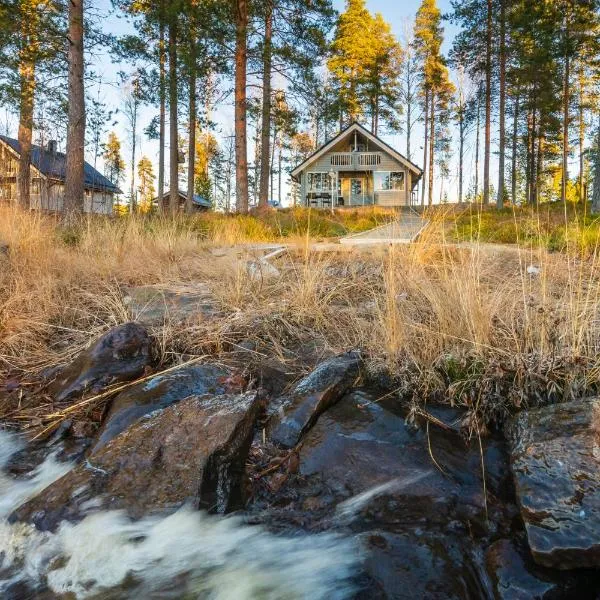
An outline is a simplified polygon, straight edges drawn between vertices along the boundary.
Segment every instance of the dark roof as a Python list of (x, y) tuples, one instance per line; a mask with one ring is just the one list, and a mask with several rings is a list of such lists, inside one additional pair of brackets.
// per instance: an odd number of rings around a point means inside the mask
[[(207, 208), (212, 208), (212, 202), (204, 197), (194, 193), (192, 200), (194, 204)], [(185, 191), (179, 190), (179, 195), (182, 199), (187, 200), (187, 192)], [(163, 200), (170, 196), (170, 191), (166, 190), (163, 195)], [(153, 200), (153, 201), (157, 201), (158, 197)]]
[[(41, 173), (48, 178), (60, 181), (64, 181), (66, 176), (66, 154), (58, 152), (52, 153), (37, 145), (32, 145), (31, 164)], [(106, 191), (114, 193), (121, 193), (120, 189), (107, 178), (99, 172), (86, 161), (84, 167), (84, 188), (100, 191)], [(0, 135), (0, 140), (9, 145), (16, 153), (20, 155), (20, 143), (15, 139)]]

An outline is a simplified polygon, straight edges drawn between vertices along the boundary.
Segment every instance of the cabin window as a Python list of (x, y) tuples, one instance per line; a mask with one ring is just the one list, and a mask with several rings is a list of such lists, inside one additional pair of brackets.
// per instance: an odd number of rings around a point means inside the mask
[(329, 191), (331, 188), (331, 181), (328, 173), (322, 172), (309, 172), (307, 175), (307, 186), (309, 190), (314, 191)]
[(404, 190), (405, 172), (375, 172), (374, 175), (375, 191), (400, 191)]
[(39, 195), (40, 193), (40, 186), (39, 181), (32, 181), (31, 186), (31, 194), (35, 195)]

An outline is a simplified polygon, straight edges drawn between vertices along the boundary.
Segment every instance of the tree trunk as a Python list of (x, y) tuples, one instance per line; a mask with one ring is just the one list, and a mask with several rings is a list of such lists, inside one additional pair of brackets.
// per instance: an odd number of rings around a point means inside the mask
[(459, 170), (458, 174), (459, 178), (459, 194), (458, 201), (461, 205), (463, 201), (463, 179), (464, 159), (464, 140), (465, 136), (464, 113), (464, 101), (462, 87), (459, 92), (460, 96), (459, 97)]
[(505, 152), (506, 144), (505, 121), (506, 99), (506, 0), (500, 0), (500, 53), (499, 57), (500, 61), (499, 120), (499, 137), (498, 188), (496, 205), (498, 209), (502, 209), (504, 202), (505, 174)]
[[(19, 167), (17, 181), (18, 202), (22, 209), (30, 209), (30, 173), (32, 138), (34, 109), (35, 83), (35, 63), (29, 41), (31, 36), (25, 36), (24, 47), (21, 51), (21, 55), (19, 67), (20, 83), (20, 106), (18, 138), (20, 148)], [(28, 28), (26, 23), (23, 28)]]
[(598, 126), (597, 145), (595, 149), (594, 164), (594, 173), (591, 212), (596, 215), (600, 214), (600, 122)]
[(429, 90), (425, 90), (425, 98), (424, 121), (424, 150), (423, 167), (422, 184), (421, 207), (424, 207), (426, 188), (427, 157), (428, 155), (428, 135), (429, 127), (428, 129), (429, 117)]
[(511, 201), (513, 205), (516, 204), (517, 176), (517, 160), (518, 138), (518, 125), (519, 109), (520, 99), (518, 93), (515, 98), (515, 102), (513, 120), (512, 145), (511, 168)]
[(247, 113), (246, 90), (247, 68), (247, 39), (248, 11), (247, 0), (235, 0), (236, 28), (235, 67), (235, 139), (236, 161), (236, 208), (239, 213), (248, 213), (248, 176), (247, 153)]
[(476, 129), (476, 140), (475, 163), (474, 199), (476, 203), (479, 201), (478, 195), (479, 191), (479, 168), (480, 146), (480, 125), (481, 103), (482, 92), (481, 89), (481, 84), (479, 84), (477, 94), (477, 106)]
[(545, 139), (542, 128), (540, 122), (540, 132), (538, 136), (538, 141), (537, 162), (536, 166), (535, 187), (535, 196), (534, 198), (536, 206), (539, 205), (540, 195), (540, 189), (542, 177), (545, 143)]
[(580, 74), (579, 97), (579, 167), (579, 196), (578, 200), (582, 205), (585, 201), (585, 180), (585, 156), (584, 152), (585, 134), (585, 126), (584, 103), (585, 99), (583, 66), (582, 65)]
[[(282, 148), (280, 144), (278, 151), (278, 200), (280, 207), (282, 203)], [(333, 201), (333, 194), (332, 196), (332, 203)]]
[[(569, 116), (570, 94), (570, 59), (568, 53), (565, 57), (565, 66), (563, 87), (563, 129), (562, 168), (561, 191), (561, 201), (566, 204), (567, 196), (568, 168), (569, 142)], [(565, 35), (568, 37), (568, 33)]]
[[(190, 61), (189, 90), (189, 107), (188, 162), (187, 195), (185, 206), (185, 212), (190, 215), (193, 211), (193, 200), (195, 191), (196, 137), (197, 114), (196, 113), (196, 58), (195, 47), (196, 41), (194, 28), (190, 27), (189, 36)], [(208, 160), (208, 151), (206, 155)]]
[(170, 120), (170, 178), (169, 185), (170, 189), (169, 202), (170, 211), (174, 214), (178, 210), (179, 202), (179, 148), (178, 125), (178, 101), (177, 78), (177, 15), (171, 14), (168, 27), (169, 38), (168, 42), (169, 54), (169, 98)]
[(84, 160), (86, 115), (85, 110), (84, 81), (84, 13), (83, 0), (70, 0), (68, 4), (69, 9), (68, 52), (68, 117), (64, 208), (66, 221), (72, 221), (75, 216), (83, 211), (84, 199)]
[(492, 62), (491, 58), (492, 48), (492, 0), (487, 0), (487, 14), (486, 37), (486, 83), (485, 116), (485, 131), (484, 154), (483, 196), (483, 204), (488, 206), (490, 195), (490, 159), (491, 137), (491, 80)]
[(158, 211), (162, 213), (163, 207), (164, 188), (165, 174), (165, 147), (166, 115), (166, 52), (165, 37), (164, 14), (164, 0), (161, 0), (160, 9), (159, 38), (159, 101), (160, 105), (159, 122), (159, 154), (158, 177)]
[(259, 199), (258, 206), (264, 208), (268, 206), (269, 186), (269, 167), (271, 127), (271, 104), (272, 48), (273, 10), (273, 4), (272, 0), (265, 1), (265, 25), (263, 59), (263, 75), (262, 108), (261, 147), (261, 159)]
[(433, 201), (433, 187), (434, 165), (435, 128), (435, 100), (436, 102), (435, 92), (432, 91), (430, 105), (431, 106), (430, 119), (429, 162), (428, 191), (428, 205), (431, 206)]
[(274, 172), (275, 156), (275, 152), (277, 144), (277, 139), (278, 133), (277, 128), (273, 128), (272, 148), (270, 157), (269, 158), (269, 163), (270, 185), (270, 192), (269, 194), (270, 198), (274, 198)]
[(135, 183), (135, 168), (137, 127), (137, 100), (135, 96), (137, 94), (136, 83), (134, 80), (134, 86), (132, 92), (133, 95), (132, 100), (132, 112), (131, 116), (132, 136), (131, 174), (130, 199), (130, 213), (134, 213), (136, 210)]
[(537, 182), (536, 173), (536, 140), (537, 110), (534, 105), (532, 113), (531, 139), (530, 158), (531, 165), (530, 178), (530, 195), (529, 202), (532, 206), (536, 204), (537, 191), (536, 186)]

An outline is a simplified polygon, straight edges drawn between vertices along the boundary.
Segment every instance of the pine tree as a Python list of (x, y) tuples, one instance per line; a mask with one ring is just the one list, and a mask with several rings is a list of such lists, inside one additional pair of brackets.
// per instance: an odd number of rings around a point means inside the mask
[(108, 139), (104, 146), (103, 158), (105, 167), (105, 172), (109, 180), (114, 184), (118, 186), (123, 176), (126, 166), (121, 154), (121, 143), (114, 131), (109, 133)]
[(72, 221), (75, 216), (83, 211), (84, 193), (84, 162), (86, 117), (85, 111), (84, 74), (84, 0), (71, 0), (68, 4), (69, 24), (69, 41), (68, 62), (69, 66), (68, 121), (64, 206), (65, 218), (67, 222)]
[(361, 87), (367, 82), (369, 65), (373, 64), (375, 57), (375, 43), (371, 36), (373, 30), (372, 17), (365, 5), (365, 0), (347, 0), (346, 11), (339, 16), (334, 38), (331, 48), (331, 55), (327, 63), (329, 69), (339, 89), (340, 115), (340, 128), (345, 123), (361, 119), (364, 113), (364, 107), (361, 97)]
[(296, 94), (306, 95), (306, 90), (316, 87), (317, 83), (313, 75), (314, 65), (319, 63), (325, 55), (327, 50), (326, 36), (333, 23), (333, 11), (330, 0), (268, 0), (258, 6), (258, 19), (262, 21), (263, 33), (261, 44), (257, 49), (261, 56), (262, 86), (259, 151), (260, 156), (256, 166), (260, 167), (259, 206), (265, 207), (268, 199), (271, 146), (271, 128), (274, 96), (272, 86), (273, 70), (275, 69), (280, 77), (288, 79), (290, 91)]
[[(154, 185), (155, 177), (152, 163), (147, 156), (142, 156), (137, 166), (138, 179), (139, 183), (138, 187), (139, 199), (139, 209), (142, 213), (146, 213), (150, 212), (152, 208), (152, 204), (156, 191)], [(159, 205), (161, 202), (159, 197), (159, 199)]]
[(247, 213), (249, 206), (248, 181), (247, 138), (247, 100), (246, 95), (247, 71), (248, 7), (247, 0), (233, 0), (234, 19), (236, 32), (235, 53), (235, 121), (236, 193), (236, 212)]
[(63, 58), (61, 52), (64, 33), (64, 12), (57, 0), (4, 0), (0, 7), (0, 20), (2, 24), (0, 36), (0, 97), (4, 95), (8, 106), (18, 107), (19, 119), (18, 137), (21, 148), (17, 178), (17, 198), (22, 208), (30, 208), (30, 167), (35, 107), (41, 95), (49, 97), (54, 91), (50, 85), (39, 86), (38, 81), (46, 75), (48, 71), (54, 73), (62, 68)]
[[(414, 31), (414, 46), (419, 66), (421, 94), (424, 99), (425, 131), (424, 153), (425, 152), (424, 170), (428, 167), (428, 202), (431, 206), (433, 199), (433, 185), (435, 150), (441, 139), (440, 134), (442, 127), (436, 129), (436, 118), (442, 124), (447, 121), (449, 104), (454, 91), (454, 86), (450, 83), (448, 70), (441, 52), (441, 47), (443, 40), (443, 30), (441, 26), (441, 13), (435, 0), (423, 0), (417, 13)], [(424, 198), (425, 180), (423, 180), (423, 190), (422, 203)]]

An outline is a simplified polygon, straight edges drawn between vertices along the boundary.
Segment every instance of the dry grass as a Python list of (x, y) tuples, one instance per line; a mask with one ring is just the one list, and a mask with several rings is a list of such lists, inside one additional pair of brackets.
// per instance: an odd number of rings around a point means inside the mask
[[(600, 370), (599, 281), (597, 260), (574, 258), (568, 254), (550, 254), (543, 248), (492, 250), (479, 243), (462, 249), (425, 238), (411, 246), (358, 253), (321, 253), (310, 251), (310, 230), (297, 237), (297, 246), (276, 260), (281, 277), (253, 280), (235, 250), (216, 257), (210, 250), (216, 245), (246, 239), (239, 232), (209, 240), (199, 234), (194, 221), (89, 220), (75, 230), (65, 231), (51, 218), (4, 209), (0, 214), (0, 239), (10, 244), (10, 255), (0, 258), (0, 382), (15, 377), (26, 383), (37, 381), (44, 370), (63, 363), (109, 327), (131, 318), (123, 301), (123, 286), (150, 284), (182, 284), (200, 281), (209, 283), (223, 311), (222, 317), (195, 321), (183, 326), (171, 322), (152, 331), (157, 341), (157, 364), (159, 369), (193, 357), (211, 355), (225, 361), (244, 342), (255, 342), (254, 361), (270, 356), (299, 365), (319, 354), (359, 348), (365, 352), (370, 376), (409, 400), (420, 404), (434, 399), (467, 406), (474, 431), (524, 405), (571, 399), (597, 392)], [(14, 394), (0, 406), (4, 418), (16, 422), (19, 416), (37, 432), (44, 426), (43, 416), (61, 409), (42, 393), (15, 407)]]

